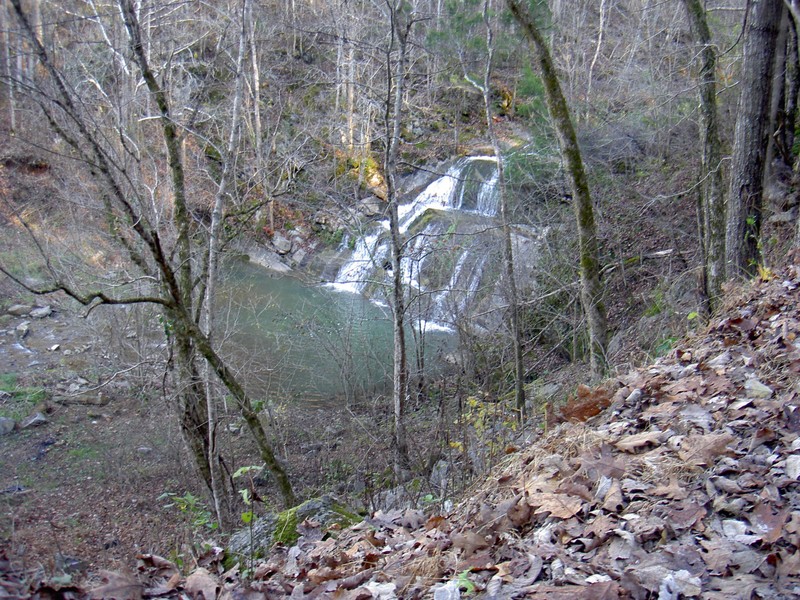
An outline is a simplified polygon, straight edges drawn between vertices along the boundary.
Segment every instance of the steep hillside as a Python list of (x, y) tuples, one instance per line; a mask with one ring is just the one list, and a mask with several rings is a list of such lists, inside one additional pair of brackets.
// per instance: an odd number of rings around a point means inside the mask
[(54, 590), (58, 584), (39, 581), (34, 572), (17, 570), (4, 554), (0, 562), (2, 587), (9, 596), (116, 598), (162, 597), (249, 598), (457, 598), (463, 596), (491, 598), (793, 598), (800, 594), (800, 407), (798, 384), (800, 350), (795, 345), (800, 328), (800, 261), (777, 274), (743, 287), (702, 334), (682, 341), (671, 353), (650, 366), (610, 381), (595, 390), (582, 389), (577, 399), (565, 407), (557, 420), (536, 442), (513, 453), (448, 514), (427, 514), (417, 510), (379, 511), (352, 528), (325, 531), (312, 519), (298, 525), (299, 540), (291, 547), (275, 546), (244, 580), (243, 565), (222, 573), (222, 554), (212, 548), (189, 577), (183, 579), (174, 565), (153, 555), (141, 556), (138, 574), (104, 573), (95, 587)]

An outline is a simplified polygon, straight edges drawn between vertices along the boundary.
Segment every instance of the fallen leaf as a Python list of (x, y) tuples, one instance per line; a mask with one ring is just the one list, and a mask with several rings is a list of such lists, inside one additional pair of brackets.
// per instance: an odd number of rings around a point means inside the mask
[(614, 479), (623, 479), (625, 472), (625, 465), (622, 461), (616, 460), (613, 454), (611, 446), (607, 444), (603, 444), (599, 447), (585, 453), (580, 457), (581, 468), (592, 482), (596, 482), (599, 478), (604, 476)]
[(188, 576), (184, 585), (184, 589), (189, 593), (194, 600), (198, 600), (201, 598), (205, 600), (215, 600), (220, 586), (205, 568), (198, 568), (192, 574)]
[(582, 508), (584, 503), (580, 498), (564, 494), (550, 493), (537, 493), (529, 496), (527, 501), (534, 509), (534, 514), (550, 513), (550, 516), (562, 519), (567, 519), (577, 514)]
[(670, 484), (657, 486), (651, 490), (650, 490), (652, 494), (675, 500), (682, 500), (688, 497), (688, 492), (678, 481), (674, 476), (669, 483)]
[(463, 533), (454, 533), (450, 536), (454, 547), (457, 548), (462, 549), (464, 557), (468, 557), (478, 550), (488, 548), (490, 544), (486, 537), (478, 534), (471, 530), (469, 530)]
[(685, 436), (678, 451), (678, 456), (688, 464), (698, 466), (706, 466), (713, 463), (716, 458), (721, 455), (730, 453), (727, 446), (736, 440), (734, 436), (728, 433), (721, 433), (717, 434), (702, 434)]
[(110, 571), (101, 571), (100, 575), (104, 584), (89, 591), (89, 596), (90, 600), (141, 600), (143, 587), (136, 579), (129, 575)]
[(662, 432), (658, 430), (654, 430), (627, 436), (624, 437), (614, 444), (618, 449), (628, 452), (636, 452), (637, 450), (650, 445), (659, 445)]
[(701, 532), (705, 529), (702, 524), (702, 520), (707, 514), (707, 510), (701, 505), (691, 501), (685, 500), (674, 508), (668, 506), (665, 510), (665, 515), (670, 526), (676, 531), (681, 531), (690, 529), (694, 529)]
[(619, 481), (615, 479), (612, 481), (611, 485), (604, 498), (602, 508), (613, 513), (621, 511), (624, 506), (622, 493)]
[(762, 541), (768, 544), (776, 542), (781, 536), (783, 527), (791, 510), (787, 507), (777, 513), (773, 513), (771, 508), (765, 503), (759, 503), (752, 512), (749, 518), (752, 530), (757, 534), (760, 534)]

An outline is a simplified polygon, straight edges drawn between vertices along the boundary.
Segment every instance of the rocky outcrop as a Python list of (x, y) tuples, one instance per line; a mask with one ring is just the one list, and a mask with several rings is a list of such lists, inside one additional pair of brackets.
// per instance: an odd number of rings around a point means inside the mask
[(263, 557), (268, 550), (277, 543), (290, 546), (300, 537), (304, 522), (308, 521), (325, 530), (335, 525), (341, 527), (351, 525), (361, 520), (359, 516), (353, 512), (332, 496), (326, 495), (319, 498), (310, 499), (297, 506), (278, 513), (271, 513), (257, 519), (251, 527), (247, 527), (234, 534), (229, 541), (227, 550), (232, 559), (244, 556), (251, 556)]

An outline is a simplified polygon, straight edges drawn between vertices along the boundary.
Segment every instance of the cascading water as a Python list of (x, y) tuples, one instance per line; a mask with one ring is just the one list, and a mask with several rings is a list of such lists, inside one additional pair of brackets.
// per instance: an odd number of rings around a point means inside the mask
[[(442, 176), (434, 180), (411, 202), (398, 207), (399, 228), (406, 241), (402, 266), (403, 280), (410, 297), (416, 300), (412, 307), (415, 319), (433, 325), (451, 327), (459, 317), (463, 317), (481, 296), (491, 295), (495, 292), (487, 288), (486, 275), (490, 270), (497, 280), (497, 270), (486, 268), (491, 264), (496, 265), (500, 256), (496, 223), (499, 199), (496, 160), (492, 157), (470, 157), (459, 160)], [(383, 301), (389, 280), (389, 221), (370, 222), (356, 241), (346, 240), (342, 250), (351, 252), (331, 286), (338, 290), (364, 294), (378, 302)]]

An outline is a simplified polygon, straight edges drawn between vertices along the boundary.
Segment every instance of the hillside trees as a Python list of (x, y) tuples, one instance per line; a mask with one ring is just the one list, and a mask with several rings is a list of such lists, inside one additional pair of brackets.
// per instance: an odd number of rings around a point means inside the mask
[[(116, 243), (126, 262), (114, 278), (77, 281), (47, 257), (49, 281), (41, 286), (26, 286), (38, 295), (60, 291), (92, 309), (100, 305), (152, 303), (162, 309), (168, 335), (174, 347), (182, 432), (203, 480), (212, 488), (210, 458), (213, 454), (201, 365), (206, 364), (234, 399), (259, 448), (261, 458), (273, 474), (286, 505), (296, 500), (289, 479), (273, 450), (249, 395), (201, 323), (209, 280), (208, 258), (216, 258), (218, 240), (209, 246), (210, 237), (202, 221), (202, 189), (189, 189), (185, 162), (188, 143), (197, 143), (192, 126), (198, 117), (195, 72), (189, 58), (199, 42), (189, 27), (169, 40), (165, 29), (171, 22), (192, 21), (197, 15), (179, 12), (187, 7), (140, 5), (128, 0), (104, 5), (72, 30), (65, 26), (52, 33), (63, 41), (72, 40), (60, 54), (39, 41), (30, 17), (20, 0), (11, 1), (23, 34), (42, 70), (20, 82), (66, 150), (59, 150), (92, 180), (91, 195), (85, 199), (87, 213), (102, 215), (105, 234)], [(96, 38), (110, 60), (104, 64), (106, 72), (88, 70), (92, 54), (81, 54)], [(221, 203), (227, 194), (224, 178), (218, 192)], [(232, 136), (226, 155), (237, 144)], [(7, 268), (1, 267), (6, 275), (15, 277)], [(143, 17), (150, 25), (141, 27)]]

